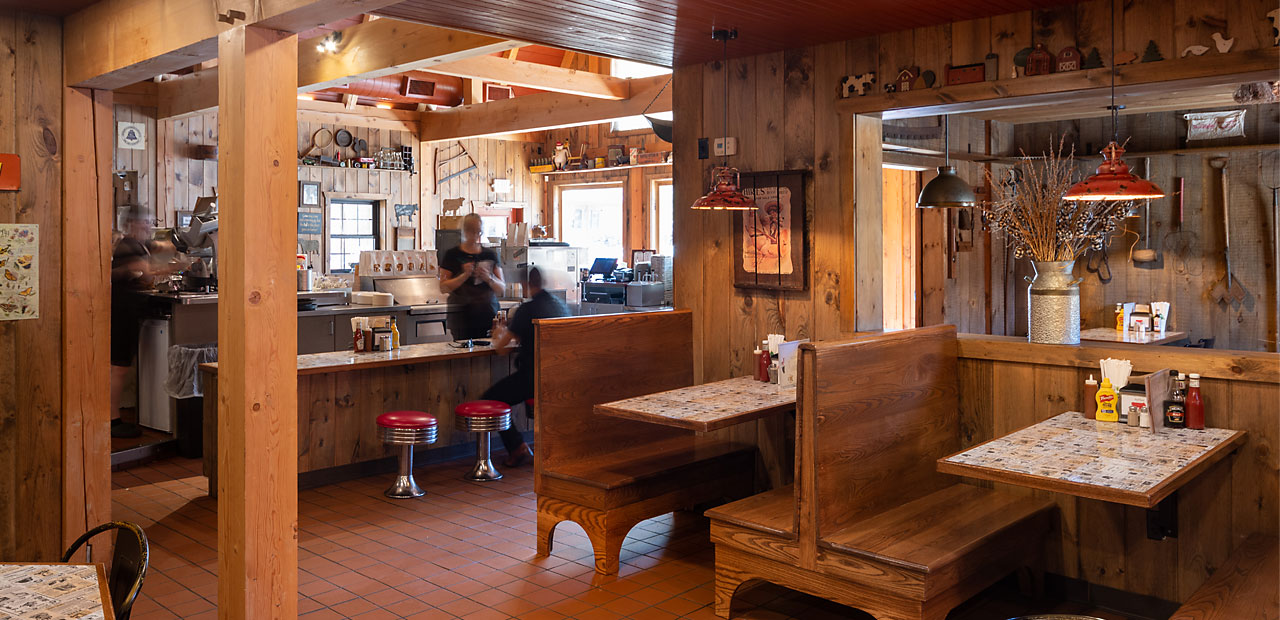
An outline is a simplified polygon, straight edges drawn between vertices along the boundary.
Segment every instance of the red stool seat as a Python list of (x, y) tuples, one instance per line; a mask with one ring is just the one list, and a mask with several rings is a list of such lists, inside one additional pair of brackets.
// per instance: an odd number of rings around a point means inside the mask
[(505, 403), (499, 401), (485, 400), (480, 400), (461, 403), (455, 409), (455, 414), (462, 417), (477, 418), (492, 418), (499, 417), (510, 414), (510, 406)]
[(437, 426), (437, 419), (432, 415), (418, 411), (404, 410), (406, 411), (394, 411), (382, 414), (375, 420), (378, 426), (386, 428), (405, 428), (412, 429), (433, 427)]

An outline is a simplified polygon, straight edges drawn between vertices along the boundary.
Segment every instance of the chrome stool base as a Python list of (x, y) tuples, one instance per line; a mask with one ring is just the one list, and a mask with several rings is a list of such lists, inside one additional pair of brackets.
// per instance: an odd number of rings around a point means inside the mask
[(477, 447), (477, 462), (471, 471), (464, 476), (465, 480), (476, 482), (489, 482), (503, 479), (503, 474), (498, 471), (491, 460), (489, 442), (490, 444), (490, 432), (478, 432)]
[(394, 499), (411, 499), (424, 496), (426, 492), (417, 485), (413, 475), (413, 450), (416, 445), (428, 445), (435, 442), (437, 437), (437, 427), (432, 426), (415, 429), (381, 427), (379, 431), (382, 439), (387, 445), (400, 445), (400, 453), (398, 457), (398, 474), (391, 487), (383, 492), (386, 497)]
[(398, 475), (391, 487), (384, 492), (385, 497), (395, 499), (411, 499), (424, 496), (427, 493), (417, 485), (412, 475)]

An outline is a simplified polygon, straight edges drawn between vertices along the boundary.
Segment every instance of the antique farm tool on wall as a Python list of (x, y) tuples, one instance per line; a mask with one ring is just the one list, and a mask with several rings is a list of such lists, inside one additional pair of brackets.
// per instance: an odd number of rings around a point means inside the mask
[(1210, 292), (1210, 297), (1220, 302), (1225, 302), (1230, 298), (1237, 302), (1243, 301), (1245, 295), (1243, 287), (1232, 271), (1230, 244), (1231, 237), (1230, 224), (1230, 192), (1228, 172), (1227, 167), (1229, 159), (1225, 157), (1216, 157), (1209, 160), (1210, 166), (1219, 171), (1221, 179), (1223, 217), (1224, 237), (1224, 256), (1226, 271), (1225, 276), (1214, 285)]

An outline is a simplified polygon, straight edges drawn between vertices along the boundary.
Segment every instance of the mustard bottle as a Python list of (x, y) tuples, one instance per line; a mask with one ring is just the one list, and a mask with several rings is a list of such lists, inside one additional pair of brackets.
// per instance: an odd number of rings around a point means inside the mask
[(1125, 331), (1124, 314), (1123, 303), (1117, 303), (1115, 312), (1116, 320), (1116, 330), (1121, 332)]
[(1100, 422), (1117, 422), (1119, 418), (1118, 413), (1118, 407), (1119, 405), (1118, 396), (1109, 379), (1104, 377), (1096, 395), (1097, 407), (1096, 420)]
[(392, 333), (392, 349), (400, 349), (400, 333), (394, 316), (390, 317), (390, 322)]

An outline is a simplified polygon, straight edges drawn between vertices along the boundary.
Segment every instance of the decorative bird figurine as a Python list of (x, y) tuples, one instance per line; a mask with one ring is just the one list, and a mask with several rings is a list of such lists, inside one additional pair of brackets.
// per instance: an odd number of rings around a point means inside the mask
[(1213, 33), (1212, 37), (1219, 53), (1227, 53), (1234, 44), (1235, 38), (1229, 39), (1224, 39), (1221, 33)]
[(1190, 45), (1182, 52), (1181, 57), (1186, 57), (1189, 55), (1199, 56), (1205, 54), (1209, 49), (1208, 47), (1200, 45)]

